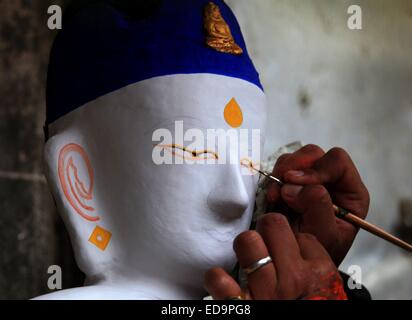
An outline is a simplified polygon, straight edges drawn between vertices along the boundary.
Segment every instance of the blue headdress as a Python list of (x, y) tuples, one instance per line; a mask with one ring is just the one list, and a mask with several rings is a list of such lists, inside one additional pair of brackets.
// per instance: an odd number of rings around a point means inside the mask
[[(63, 22), (63, 28), (56, 38), (51, 53), (48, 75), (47, 96), (47, 125), (81, 106), (101, 96), (131, 84), (154, 77), (178, 74), (206, 73), (223, 75), (246, 80), (262, 88), (258, 75), (248, 54), (240, 28), (234, 15), (228, 6), (221, 0), (213, 0), (230, 33), (234, 43), (240, 50), (231, 54), (215, 48), (207, 40), (214, 37), (213, 31), (209, 34), (205, 27), (205, 8), (210, 4), (210, 0), (162, 0), (153, 14), (143, 19), (130, 19), (125, 13), (106, 1), (84, 7), (69, 20)], [(226, 41), (217, 35), (216, 42)]]

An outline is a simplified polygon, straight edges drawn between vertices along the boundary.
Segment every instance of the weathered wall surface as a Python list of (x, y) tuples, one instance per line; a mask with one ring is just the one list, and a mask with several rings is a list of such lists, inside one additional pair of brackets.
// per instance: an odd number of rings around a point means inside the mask
[[(0, 0), (0, 231), (0, 299), (22, 299), (29, 298), (48, 291), (47, 284), (47, 268), (55, 263), (63, 267), (63, 272), (72, 270), (72, 258), (65, 233), (55, 212), (53, 203), (42, 172), (42, 148), (44, 140), (43, 131), (45, 105), (44, 100), (47, 63), (50, 46), (54, 33), (47, 29), (47, 9), (48, 1), (18, 1)], [(63, 277), (64, 285), (70, 285), (73, 281), (72, 272), (65, 272)]]
[[(269, 118), (270, 123), (266, 147), (266, 154), (289, 142), (299, 140), (309, 143), (315, 143), (327, 149), (337, 145), (349, 150), (370, 191), (372, 198), (369, 220), (393, 232), (396, 223), (400, 198), (412, 198), (411, 158), (412, 160), (412, 0), (341, 0), (337, 1), (323, 0), (227, 0), (240, 20), (249, 48), (259, 70), (268, 95), (270, 107)], [(412, 280), (408, 275), (412, 267), (412, 262), (394, 247), (361, 232), (352, 251), (345, 262), (344, 268), (352, 264), (363, 266), (363, 279), (377, 298), (412, 298)], [(347, 28), (347, 8), (353, 4), (360, 5), (363, 11), (363, 30), (352, 31)]]

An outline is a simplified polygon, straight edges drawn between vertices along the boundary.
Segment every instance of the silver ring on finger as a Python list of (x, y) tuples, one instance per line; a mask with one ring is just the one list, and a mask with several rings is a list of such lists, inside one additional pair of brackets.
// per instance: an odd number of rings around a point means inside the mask
[(272, 262), (272, 258), (269, 256), (267, 256), (257, 261), (251, 265), (245, 268), (243, 268), (244, 273), (247, 275), (249, 275), (253, 273), (266, 265)]

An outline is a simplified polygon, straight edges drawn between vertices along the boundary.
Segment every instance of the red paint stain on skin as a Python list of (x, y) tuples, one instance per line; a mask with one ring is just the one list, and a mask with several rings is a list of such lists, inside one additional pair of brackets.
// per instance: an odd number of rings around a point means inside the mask
[(335, 272), (331, 272), (326, 275), (320, 276), (319, 283), (320, 286), (315, 295), (310, 296), (305, 300), (348, 300), (347, 296), (344, 290), (342, 280), (339, 275)]

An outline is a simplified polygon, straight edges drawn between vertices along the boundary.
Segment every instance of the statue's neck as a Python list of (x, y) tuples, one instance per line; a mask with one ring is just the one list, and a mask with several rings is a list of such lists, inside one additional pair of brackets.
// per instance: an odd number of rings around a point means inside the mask
[(110, 295), (110, 292), (121, 292), (122, 299), (126, 299), (171, 300), (201, 300), (208, 294), (202, 287), (202, 282), (194, 280), (193, 284), (182, 281), (179, 276), (174, 276), (171, 274), (167, 277), (160, 275), (158, 276), (145, 274), (138, 271), (130, 272), (121, 272), (117, 271), (108, 273), (100, 277), (86, 277), (85, 285), (100, 288), (104, 293), (105, 289)]

